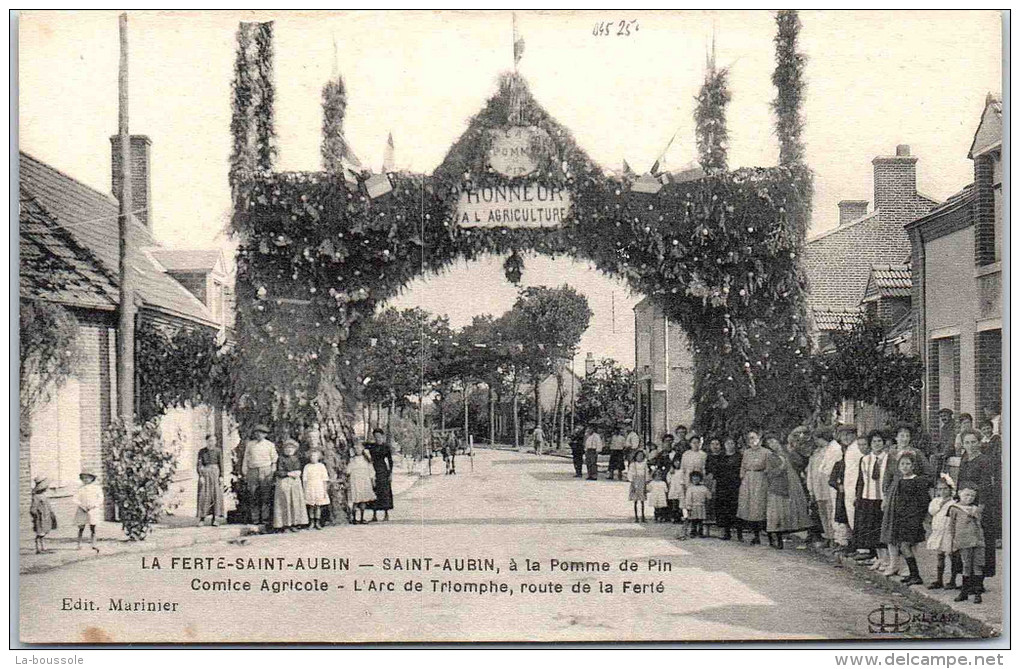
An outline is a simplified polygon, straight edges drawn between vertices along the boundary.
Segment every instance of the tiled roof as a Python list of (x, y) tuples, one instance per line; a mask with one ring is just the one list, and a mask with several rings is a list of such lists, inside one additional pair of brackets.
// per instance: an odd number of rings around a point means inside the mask
[(812, 315), (816, 329), (821, 331), (844, 330), (851, 328), (860, 321), (861, 317), (860, 312), (855, 310), (841, 311), (817, 310), (813, 310)]
[(62, 229), (48, 212), (23, 189), (19, 189), (19, 253), (20, 297), (25, 298), (40, 298), (76, 307), (106, 310), (114, 310), (119, 301), (119, 292), (112, 277), (105, 273), (93, 254), (79, 245), (66, 230)]
[(871, 274), (865, 292), (864, 300), (877, 298), (900, 297), (910, 297), (912, 282), (910, 267), (906, 265), (896, 265), (874, 264), (871, 269)]
[(151, 253), (160, 264), (168, 271), (185, 271), (208, 272), (214, 269), (221, 257), (221, 251), (214, 249), (170, 249), (162, 248), (151, 250)]
[[(119, 235), (117, 202), (111, 197), (89, 187), (24, 152), (19, 152), (20, 187), (37, 202), (77, 242), (97, 258), (103, 271), (119, 281)], [(156, 266), (142, 249), (159, 246), (147, 229), (133, 218), (128, 234), (132, 251), (128, 264), (134, 275), (134, 285), (145, 306), (175, 316), (214, 327), (219, 325), (213, 315), (202, 302), (179, 283)]]

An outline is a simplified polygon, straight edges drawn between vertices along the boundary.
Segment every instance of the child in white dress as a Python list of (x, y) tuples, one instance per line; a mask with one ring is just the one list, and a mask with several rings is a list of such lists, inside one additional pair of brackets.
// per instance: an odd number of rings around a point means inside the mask
[(327, 489), (329, 478), (328, 472), (324, 464), (320, 462), (322, 454), (320, 448), (314, 447), (308, 453), (309, 461), (302, 470), (302, 478), (305, 500), (311, 525), (316, 530), (322, 530), (321, 514), (322, 508), (330, 506), (330, 500)]
[(944, 473), (936, 485), (935, 494), (928, 507), (928, 513), (931, 517), (931, 532), (926, 543), (927, 548), (937, 552), (937, 577), (927, 588), (932, 590), (944, 588), (943, 577), (947, 555), (951, 560), (951, 572), (949, 580), (949, 589), (954, 589), (957, 574), (960, 572), (958, 561), (952, 559), (952, 537), (949, 531), (948, 514), (953, 502), (953, 494), (952, 479)]
[(688, 536), (693, 537), (704, 537), (704, 521), (707, 516), (707, 506), (712, 496), (710, 491), (702, 482), (703, 478), (701, 472), (693, 471), (690, 476), (690, 482), (685, 491), (684, 511), (689, 524)]
[(675, 458), (671, 461), (669, 471), (666, 478), (667, 484), (667, 500), (668, 512), (670, 519), (675, 524), (680, 523), (682, 519), (681, 507), (685, 496), (686, 486), (687, 483), (680, 468), (680, 458)]
[(88, 525), (90, 532), (90, 545), (98, 554), (99, 550), (96, 546), (96, 527), (102, 518), (103, 500), (103, 495), (101, 487), (97, 482), (97, 476), (87, 470), (81, 472), (79, 477), (82, 484), (75, 496), (76, 507), (75, 522), (78, 527), (77, 544), (77, 549), (80, 550), (85, 526)]
[[(649, 475), (649, 469), (645, 460), (645, 455), (643, 451), (638, 451), (634, 457), (634, 461), (628, 466), (628, 476), (630, 483), (629, 496), (629, 500), (633, 501), (634, 505), (635, 522), (647, 522), (645, 516), (645, 504), (647, 497), (647, 486)], [(637, 513), (640, 505), (640, 519)]]
[[(365, 524), (364, 516), (367, 503), (375, 500), (374, 486), (375, 482), (375, 469), (370, 460), (370, 456), (365, 450), (361, 443), (355, 445), (355, 452), (348, 465), (349, 487), (350, 502), (353, 506), (352, 513), (352, 524)], [(360, 518), (357, 513), (360, 509)]]
[(668, 518), (667, 484), (665, 480), (665, 474), (661, 471), (656, 473), (654, 479), (648, 483), (647, 492), (647, 501), (653, 508), (653, 516), (655, 522), (666, 522)]

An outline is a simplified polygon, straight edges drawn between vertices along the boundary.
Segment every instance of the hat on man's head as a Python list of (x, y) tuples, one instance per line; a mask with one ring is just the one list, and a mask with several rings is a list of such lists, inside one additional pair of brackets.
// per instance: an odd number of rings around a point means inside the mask
[(33, 493), (40, 493), (45, 491), (49, 489), (49, 483), (48, 478), (44, 477), (38, 477), (34, 481)]
[(255, 433), (262, 432), (268, 435), (271, 431), (267, 425), (261, 423), (254, 426), (253, 430)]

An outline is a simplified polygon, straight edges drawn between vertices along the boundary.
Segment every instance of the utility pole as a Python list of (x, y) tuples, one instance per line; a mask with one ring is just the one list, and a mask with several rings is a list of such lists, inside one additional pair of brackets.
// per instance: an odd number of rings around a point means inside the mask
[(469, 427), (469, 409), (468, 392), (469, 386), (467, 377), (465, 376), (462, 380), (463, 389), (464, 411), (464, 443), (466, 449), (469, 439), (468, 435)]
[(120, 416), (127, 423), (133, 423), (135, 387), (135, 312), (133, 278), (129, 267), (129, 236), (132, 205), (131, 148), (129, 129), (128, 96), (128, 52), (127, 15), (123, 12), (119, 18), (120, 53), (119, 68), (119, 107), (120, 193), (115, 193), (119, 202), (119, 258), (120, 298), (118, 314), (117, 347), (117, 380)]

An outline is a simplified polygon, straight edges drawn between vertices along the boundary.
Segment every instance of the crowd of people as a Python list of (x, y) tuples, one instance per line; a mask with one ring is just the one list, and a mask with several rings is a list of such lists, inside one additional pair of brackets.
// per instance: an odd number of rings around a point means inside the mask
[[(392, 450), (382, 429), (373, 430), (371, 442), (353, 444), (344, 474), (335, 463), (322, 461), (326, 453), (313, 438), (304, 450), (295, 439), (285, 439), (279, 449), (267, 438), (270, 431), (266, 425), (260, 424), (253, 429), (254, 438), (245, 443), (241, 463), (245, 494), (242, 503), (248, 514), (250, 523), (279, 531), (296, 531), (301, 528), (321, 529), (327, 521), (336, 522), (344, 516), (354, 525), (377, 521), (382, 511), (382, 521), (388, 521), (393, 505), (392, 481), (393, 463)], [(198, 518), (202, 520), (211, 515), (211, 525), (216, 523), (216, 508), (222, 509), (222, 490), (212, 472), (208, 473), (209, 482), (203, 486), (203, 452), (199, 453)], [(372, 511), (372, 519), (366, 520), (366, 511)]]
[(720, 538), (761, 545), (763, 532), (771, 548), (782, 550), (789, 535), (798, 533), (816, 547), (849, 557), (890, 578), (900, 576), (905, 585), (924, 585), (917, 562), (917, 551), (927, 549), (936, 553), (936, 569), (928, 589), (959, 589), (957, 601), (981, 601), (985, 578), (996, 574), (996, 548), (1001, 540), (1002, 449), (996, 415), (986, 416), (974, 431), (970, 415), (961, 415), (958, 428), (950, 429), (952, 415), (944, 410), (938, 436), (929, 442), (910, 424), (859, 435), (855, 425), (797, 427), (784, 436), (753, 429), (738, 437), (703, 437), (682, 425), (656, 443), (643, 443), (631, 423), (625, 423), (604, 436), (594, 424), (578, 430), (570, 440), (576, 478), (598, 479), (598, 455), (609, 454), (606, 480), (629, 479), (628, 500), (633, 504), (634, 523), (647, 523), (646, 506), (652, 506), (654, 522), (681, 523), (680, 539), (710, 537), (713, 527), (720, 528)]

